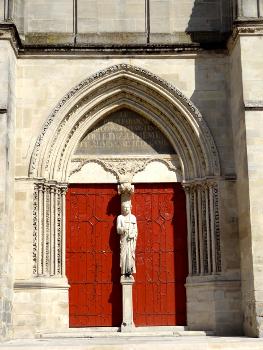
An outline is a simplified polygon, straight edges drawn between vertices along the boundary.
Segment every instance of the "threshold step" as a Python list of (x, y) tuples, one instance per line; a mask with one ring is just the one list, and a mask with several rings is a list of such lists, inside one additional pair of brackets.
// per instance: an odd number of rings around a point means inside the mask
[(36, 338), (41, 339), (71, 338), (112, 338), (135, 337), (190, 337), (188, 336), (196, 337), (204, 337), (208, 335), (214, 335), (214, 332), (208, 331), (194, 331), (186, 330), (185, 327), (137, 327), (132, 331), (120, 332), (119, 328), (115, 328), (105, 329), (105, 327), (97, 328), (71, 329), (59, 332), (52, 332), (44, 331), (37, 333)]

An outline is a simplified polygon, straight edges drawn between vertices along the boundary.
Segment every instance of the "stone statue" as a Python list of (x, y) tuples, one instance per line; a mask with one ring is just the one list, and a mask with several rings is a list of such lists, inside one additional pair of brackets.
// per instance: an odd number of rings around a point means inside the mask
[(131, 212), (131, 206), (130, 202), (122, 202), (122, 214), (118, 216), (117, 221), (117, 232), (120, 236), (120, 260), (121, 274), (127, 277), (131, 275), (136, 272), (135, 259), (135, 255), (137, 236), (138, 232), (137, 231), (137, 221), (135, 216)]

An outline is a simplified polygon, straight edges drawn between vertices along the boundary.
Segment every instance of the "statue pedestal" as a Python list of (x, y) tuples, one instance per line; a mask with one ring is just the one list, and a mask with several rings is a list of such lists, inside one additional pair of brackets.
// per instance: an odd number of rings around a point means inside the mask
[(130, 332), (134, 331), (135, 325), (134, 327), (133, 318), (133, 301), (132, 290), (133, 284), (135, 281), (133, 276), (125, 277), (127, 276), (121, 276), (121, 278), (120, 282), (122, 285), (122, 303), (123, 319), (121, 327), (121, 331), (124, 332)]

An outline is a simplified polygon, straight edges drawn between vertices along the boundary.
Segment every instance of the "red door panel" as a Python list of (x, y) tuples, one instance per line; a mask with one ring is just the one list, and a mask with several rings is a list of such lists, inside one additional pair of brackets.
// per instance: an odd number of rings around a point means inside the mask
[[(71, 185), (67, 194), (67, 215), (66, 270), (70, 286), (69, 297), (70, 327), (105, 326), (120, 326), (122, 319), (122, 297), (120, 281), (119, 254), (119, 237), (116, 232), (116, 218), (120, 211), (120, 198), (117, 194), (117, 185)], [(184, 193), (180, 184), (136, 184), (133, 200), (133, 213), (137, 216), (139, 234), (137, 242), (136, 261), (137, 272), (135, 276), (134, 295), (134, 321), (136, 326), (165, 325), (186, 325), (186, 301), (184, 285), (187, 273), (187, 254), (185, 204)]]
[(120, 199), (117, 193), (117, 185), (70, 185), (67, 195), (67, 224), (66, 261), (66, 271), (70, 286), (69, 295), (69, 299), (70, 327), (105, 326), (119, 326), (122, 321), (122, 300), (121, 287), (119, 282), (120, 278), (119, 257), (119, 239), (115, 229), (115, 220), (120, 210)]
[(135, 187), (135, 193), (133, 199), (133, 213), (136, 215), (138, 223), (138, 234), (136, 256), (137, 272), (135, 276), (135, 281), (133, 293), (134, 299), (134, 322), (136, 326), (167, 325), (186, 325), (186, 294), (184, 286), (187, 274), (187, 234), (184, 192), (180, 184), (137, 184)]

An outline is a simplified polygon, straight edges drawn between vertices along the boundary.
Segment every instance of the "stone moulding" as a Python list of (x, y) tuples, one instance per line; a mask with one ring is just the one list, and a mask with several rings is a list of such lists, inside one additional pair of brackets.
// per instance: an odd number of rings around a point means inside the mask
[(119, 64), (100, 71), (76, 86), (60, 101), (46, 121), (33, 149), (29, 169), (29, 178), (42, 179), (35, 182), (33, 201), (33, 259), (34, 263), (33, 274), (37, 277), (65, 277), (65, 195), (70, 175), (78, 171), (88, 162), (94, 161), (100, 164), (108, 171), (114, 173), (119, 182), (131, 182), (133, 175), (144, 169), (155, 157), (146, 158), (135, 155), (124, 159), (116, 157), (78, 157), (74, 154), (78, 144), (91, 128), (104, 117), (121, 108), (129, 108), (149, 120), (164, 133), (174, 149), (177, 159), (165, 159), (158, 155), (158, 160), (164, 162), (169, 169), (180, 172), (187, 199), (188, 244), (189, 262), (189, 275), (196, 276), (215, 275), (221, 273), (221, 262), (217, 181), (220, 176), (220, 167), (218, 153), (211, 134), (203, 118), (195, 106), (175, 87), (157, 76), (141, 68), (125, 64)]
[(259, 20), (258, 18), (253, 21), (236, 21), (233, 31), (228, 41), (228, 50), (231, 52), (237, 41), (239, 37), (246, 36), (262, 36), (263, 34), (263, 23), (261, 17)]
[(33, 276), (48, 276), (65, 277), (65, 196), (67, 188), (67, 184), (58, 184), (54, 182), (42, 182), (35, 183), (33, 195)]
[[(67, 171), (65, 167), (73, 152), (79, 139), (83, 134), (79, 135), (84, 128), (87, 133), (87, 127), (91, 127), (100, 118), (108, 112), (106, 108), (115, 110), (125, 105), (131, 108), (144, 110), (144, 115), (154, 122), (166, 135), (174, 146), (178, 148), (179, 152), (175, 152), (182, 158), (186, 158), (182, 161), (186, 163), (188, 158), (193, 158), (183, 167), (185, 178), (193, 178), (208, 175), (220, 175), (220, 169), (218, 153), (210, 132), (200, 113), (190, 100), (185, 97), (177, 88), (155, 75), (141, 68), (125, 64), (120, 64), (108, 68), (97, 73), (83, 81), (71, 90), (58, 104), (48, 118), (36, 142), (33, 150), (29, 168), (29, 176), (43, 177), (57, 180), (55, 176), (57, 171), (61, 173), (62, 181), (67, 181)], [(115, 96), (114, 90), (122, 94), (122, 98)], [(109, 97), (109, 92), (113, 93), (113, 99)], [(68, 135), (66, 141), (61, 135)], [(156, 106), (154, 110), (149, 106)], [(50, 173), (46, 174), (48, 168)], [(103, 98), (98, 102), (99, 97)], [(148, 113), (152, 109), (152, 114)]]
[(183, 184), (186, 193), (187, 215), (188, 241), (188, 260), (189, 276), (198, 276), (215, 275), (221, 272), (221, 254), (220, 237), (219, 220), (218, 197), (218, 183), (212, 180), (213, 181), (204, 181), (188, 184), (187, 183)]
[(169, 156), (165, 157), (157, 156), (142, 156), (120, 157), (119, 156), (113, 157), (102, 157), (85, 157), (81, 158), (77, 157), (72, 159), (73, 168), (70, 172), (70, 176), (78, 172), (82, 169), (85, 164), (92, 163), (97, 163), (101, 165), (105, 170), (110, 172), (114, 174), (119, 182), (132, 182), (133, 176), (139, 172), (143, 171), (151, 162), (157, 161), (162, 163), (166, 165), (168, 169), (177, 173), (181, 177), (182, 175), (180, 167), (180, 163), (177, 156)]
[(263, 101), (261, 100), (246, 100), (248, 101), (244, 101), (244, 104), (245, 110), (258, 111), (262, 111), (263, 109)]
[(14, 283), (14, 289), (17, 290), (38, 289), (57, 289), (68, 290), (69, 286), (67, 280), (62, 278), (42, 278), (40, 277), (36, 279), (26, 280), (16, 280)]

